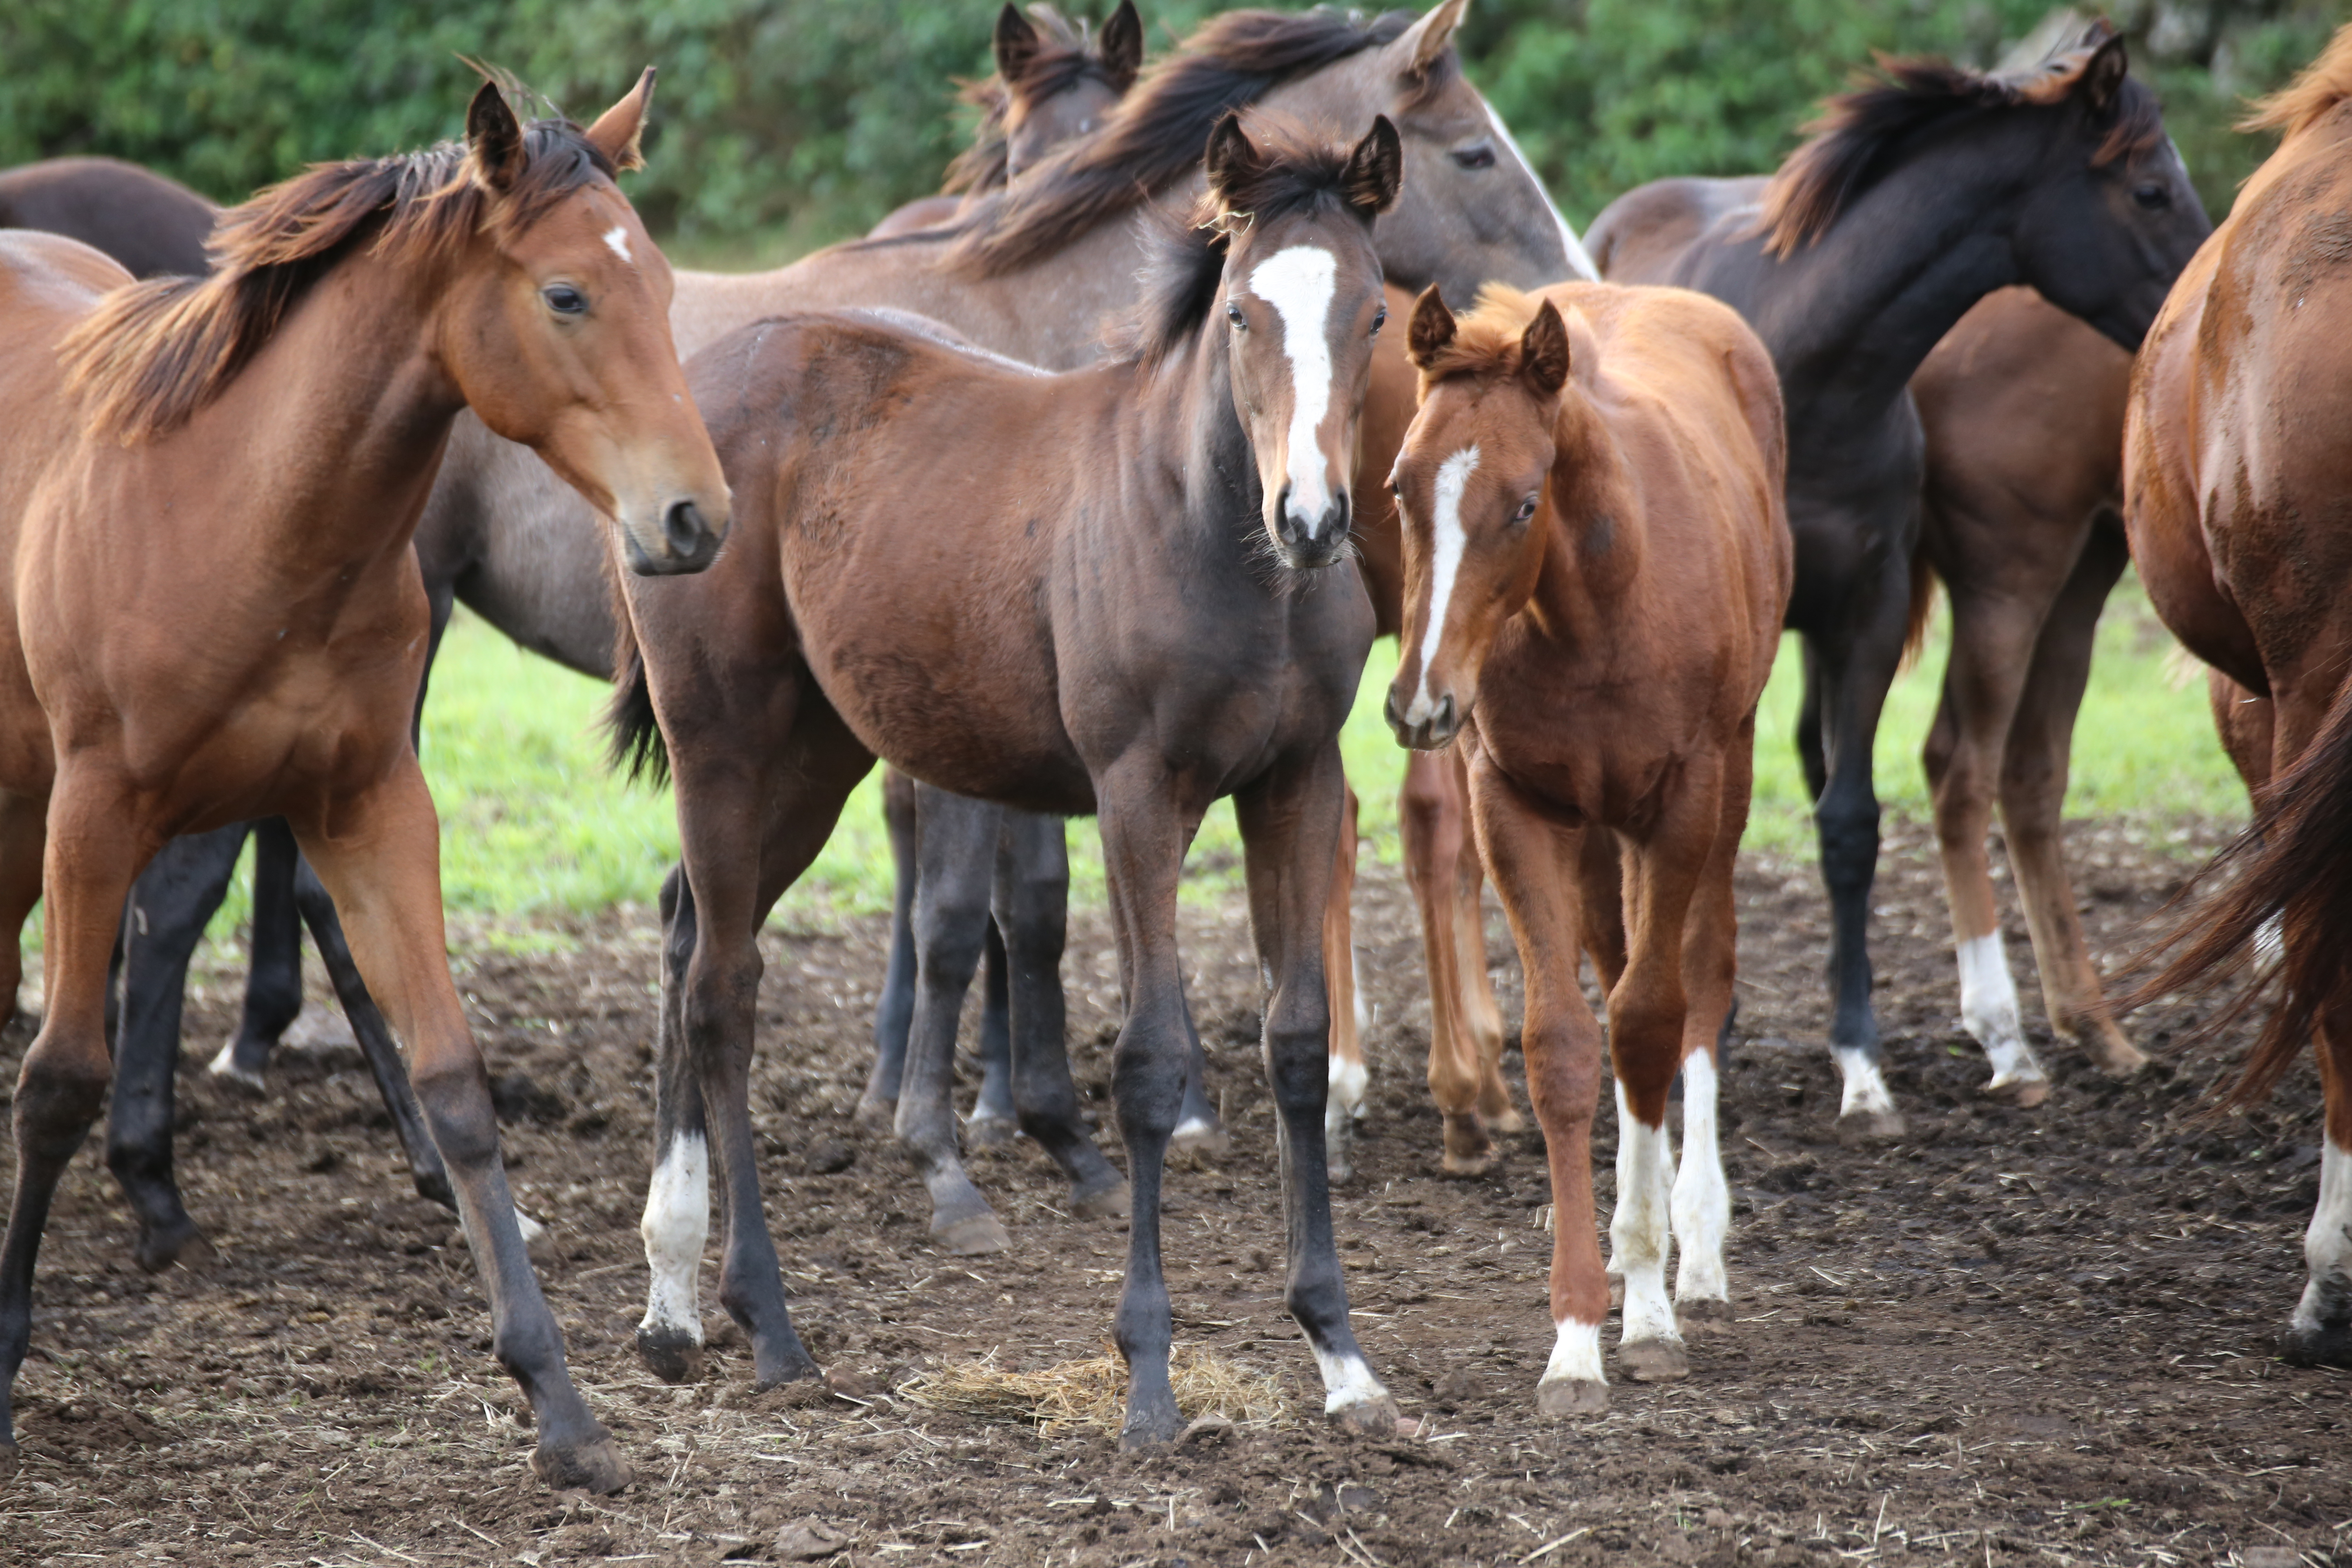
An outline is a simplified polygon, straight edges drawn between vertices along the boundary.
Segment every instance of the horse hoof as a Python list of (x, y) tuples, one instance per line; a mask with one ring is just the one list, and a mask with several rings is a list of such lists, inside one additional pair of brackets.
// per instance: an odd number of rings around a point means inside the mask
[(1118, 1445), (1122, 1450), (1129, 1451), (1166, 1446), (1174, 1442), (1183, 1429), (1183, 1422), (1174, 1405), (1172, 1395), (1150, 1406), (1140, 1406), (1131, 1402), (1121, 1429)]
[(2280, 1334), (2278, 1348), (2280, 1357), (2294, 1365), (2309, 1367), (2326, 1366), (2352, 1369), (2352, 1322), (2342, 1321), (2312, 1325), (2292, 1324)]
[(1352, 1163), (1345, 1160), (1327, 1161), (1327, 1184), (1333, 1187), (1345, 1186), (1353, 1181), (1355, 1173)]
[(1688, 1375), (1689, 1366), (1685, 1347), (1680, 1340), (1661, 1337), (1622, 1343), (1618, 1351), (1619, 1365), (1628, 1378), (1637, 1383), (1650, 1383), (1679, 1380)]
[(700, 1380), (705, 1351), (700, 1338), (686, 1329), (670, 1325), (642, 1325), (636, 1330), (635, 1343), (640, 1358), (656, 1376), (671, 1384), (688, 1384)]
[(1328, 1413), (1327, 1418), (1334, 1427), (1360, 1436), (1377, 1438), (1394, 1438), (1403, 1419), (1393, 1399), (1384, 1394), (1379, 1396), (1358, 1401)]
[(2021, 1110), (2031, 1110), (2046, 1102), (2052, 1089), (2048, 1079), (2036, 1077), (1994, 1081), (1987, 1084), (1981, 1091), (1986, 1098), (2006, 1103)]
[(530, 1462), (534, 1472), (551, 1490), (584, 1489), (593, 1494), (607, 1495), (624, 1490), (633, 1480), (633, 1469), (608, 1436), (602, 1435), (587, 1442), (563, 1447), (543, 1444), (535, 1449)]
[(1675, 1304), (1675, 1316), (1680, 1322), (1718, 1326), (1731, 1322), (1733, 1314), (1730, 1303), (1727, 1300), (1715, 1298), (1701, 1298), (1685, 1300), (1679, 1299)]
[(981, 1256), (1011, 1250), (1011, 1238), (1007, 1230), (992, 1213), (983, 1212), (933, 1228), (934, 1245), (950, 1256)]
[(1624, 1292), (1624, 1281), (1622, 1273), (1612, 1272), (1607, 1277), (1609, 1290), (1609, 1306), (1612, 1310), (1622, 1310)]
[(1006, 1145), (1013, 1142), (1020, 1134), (1016, 1120), (1003, 1117), (974, 1115), (964, 1122), (964, 1134), (967, 1146), (974, 1149)]
[(1540, 1383), (1538, 1392), (1538, 1411), (1544, 1415), (1556, 1418), (1595, 1416), (1606, 1414), (1612, 1403), (1608, 1384), (1598, 1380), (1562, 1379)]
[(1123, 1180), (1117, 1180), (1092, 1190), (1073, 1194), (1072, 1211), (1076, 1217), (1082, 1219), (1125, 1218), (1131, 1214), (1131, 1198), (1129, 1184)]
[(2095, 1039), (2085, 1047), (2095, 1067), (2105, 1075), (2121, 1080), (2137, 1075), (2149, 1065), (2151, 1058), (2119, 1037), (2110, 1039)]
[(1490, 1149), (1476, 1153), (1460, 1154), (1449, 1149), (1441, 1157), (1441, 1173), (1447, 1177), (1456, 1179), (1472, 1179), (1485, 1176), (1494, 1170), (1497, 1163), (1497, 1155)]
[(1203, 1159), (1223, 1158), (1230, 1149), (1231, 1139), (1222, 1126), (1213, 1121), (1196, 1121), (1177, 1129), (1171, 1141), (1170, 1154), (1186, 1154)]
[(1507, 1102), (1498, 1112), (1482, 1115), (1489, 1132), (1507, 1136), (1516, 1136), (1527, 1131), (1527, 1121), (1516, 1106)]
[(853, 1124), (866, 1131), (886, 1133), (894, 1131), (897, 1102), (893, 1100), (884, 1100), (869, 1096), (860, 1099), (852, 1114)]
[(1842, 1114), (1837, 1120), (1835, 1131), (1838, 1142), (1846, 1147), (1857, 1147), (1901, 1141), (1907, 1136), (1907, 1123), (1900, 1112), (1895, 1110), (1858, 1110)]
[(142, 1271), (158, 1274), (178, 1263), (194, 1273), (206, 1273), (217, 1259), (216, 1250), (193, 1222), (184, 1221), (179, 1226), (139, 1238), (133, 1248), (134, 1258)]

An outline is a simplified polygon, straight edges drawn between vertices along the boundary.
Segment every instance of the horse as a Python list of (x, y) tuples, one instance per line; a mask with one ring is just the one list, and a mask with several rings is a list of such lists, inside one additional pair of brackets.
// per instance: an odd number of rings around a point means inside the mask
[[(2079, 45), (2023, 73), (1982, 73), (1925, 58), (1885, 61), (1879, 80), (1831, 99), (1811, 138), (1770, 181), (1760, 211), (1723, 211), (1682, 247), (1619, 258), (1612, 279), (1684, 284), (1725, 299), (1756, 324), (1780, 367), (1790, 432), (1790, 514), (1797, 542), (1797, 582), (1788, 624), (1804, 638), (1806, 685), (1798, 733), (1832, 910), (1831, 1045), (1843, 1082), (1838, 1129), (1846, 1139), (1899, 1138), (1906, 1129), (1884, 1081), (1865, 938), (1879, 832), (1870, 757), (1881, 706), (1906, 648), (1923, 632), (1929, 579), (1912, 569), (1920, 526), (1921, 426), (1906, 385), (1937, 343), (1988, 293), (2022, 282), (2125, 349), (2133, 348), (2207, 225), (2149, 90), (2128, 76), (2124, 41), (2099, 23)], [(2018, 1099), (2044, 1093), (2018, 1037), (1994, 1054), (1990, 1092)], [(1638, 191), (1595, 220), (1596, 243), (1612, 251), (1611, 229), (1645, 218)]]
[(996, 20), (992, 43), (996, 71), (992, 78), (963, 85), (959, 97), (980, 114), (971, 144), (951, 163), (940, 194), (907, 203), (869, 229), (867, 238), (887, 237), (954, 220), (971, 195), (1000, 190), (1054, 148), (1095, 130), (1108, 111), (1129, 91), (1141, 68), (1145, 46), (1143, 27), (1132, 0), (1122, 0), (1091, 39), (1085, 23), (1066, 18), (1049, 4), (1032, 4), (1027, 15), (1008, 0)]
[[(1232, 795), (1244, 835), (1255, 944), (1268, 982), (1263, 1039), (1282, 1132), (1289, 1301), (1324, 1373), (1327, 1414), (1364, 1431), (1392, 1433), (1396, 1408), (1349, 1331), (1321, 1156), (1328, 1014), (1318, 938), (1343, 787), (1337, 742), (1371, 637), (1371, 612), (1348, 559), (1347, 487), (1373, 338), (1385, 316), (1372, 219), (1395, 203), (1406, 155), (1385, 116), (1351, 148), (1229, 115), (1209, 135), (1202, 201), (1162, 229), (1132, 346), (1114, 359), (1055, 375), (1003, 360), (902, 312), (797, 313), (745, 328), (698, 355), (688, 372), (743, 510), (728, 555), (701, 578), (625, 587), (631, 653), (615, 689), (615, 754), (667, 763), (677, 796), (685, 861), (664, 889), (663, 999), (656, 1073), (663, 1183), (699, 1184), (708, 1159), (728, 1194), (720, 1299), (748, 1334), (762, 1385), (816, 1373), (792, 1325), (762, 1210), (747, 1088), (762, 917), (820, 849), (849, 791), (880, 756), (915, 776), (1034, 812), (1099, 816), (1127, 1006), (1113, 1066), (1116, 1112), (1129, 1155), (1133, 1221), (1115, 1337), (1129, 1370), (1123, 1446), (1171, 1441), (1181, 1425), (1167, 1371), (1171, 1326), (1160, 1245), (1161, 1166), (1197, 1051), (1175, 947), (1175, 894), (1184, 851), (1211, 802)], [(989, 1211), (956, 1160), (952, 1115), (910, 1123), (909, 1110), (946, 1102), (909, 1090), (899, 1119), (933, 1194), (935, 1235)], [(1070, 1174), (1081, 1205), (1118, 1181), (1077, 1123), (1060, 1043), (1036, 1059), (1059, 1114), (1024, 1122)], [(937, 473), (956, 475), (958, 526), (942, 533), (924, 496)], [(941, 1057), (909, 1052), (908, 1075), (944, 1071)], [(699, 1236), (664, 1236), (690, 1263)]]
[[(560, 120), (522, 125), (490, 82), (471, 101), (466, 140), (413, 154), (320, 165), (222, 216), (211, 274), (141, 282), (79, 241), (26, 230), (0, 237), (0, 392), (13, 436), (0, 467), (0, 527), (13, 585), (0, 661), (0, 915), (12, 931), (45, 899), (45, 1016), (21, 1066), (14, 1110), (18, 1171), (0, 1264), (0, 1388), (11, 1388), (29, 1344), (34, 1261), (56, 1184), (100, 1110), (110, 1077), (102, 1015), (108, 955), (135, 875), (166, 838), (257, 816), (284, 816), (348, 921), (359, 966), (413, 1054), (415, 1088), (492, 1302), (492, 1351), (530, 1399), (538, 1431), (532, 1467), (551, 1486), (617, 1489), (630, 1468), (568, 1378), (561, 1332), (530, 1270), (504, 1176), (485, 1069), (446, 968), (433, 810), (408, 735), (429, 618), (409, 541), (458, 409), (534, 447), (606, 515), (633, 569), (661, 574), (707, 567), (724, 537), (730, 502), (713, 447), (691, 408), (666, 319), (668, 270), (614, 180), (632, 164), (652, 85), (652, 73), (585, 132)], [(0, 960), (8, 993), (18, 981), (13, 942)], [(12, 1408), (0, 1401), (0, 1437), (13, 1446)]]
[(43, 161), (0, 171), (0, 226), (35, 229), (71, 237), (112, 257), (137, 279), (196, 275), (209, 269), (205, 248), (219, 210), (203, 196), (171, 179), (122, 161), (100, 157), (68, 157)]
[[(2253, 755), (2253, 822), (2215, 863), (2236, 876), (2200, 901), (2156, 950), (2171, 959), (2118, 1005), (2257, 974), (2214, 1026), (2243, 1014), (2267, 993), (2280, 997), (2245, 1060), (2231, 1098), (2242, 1103), (2265, 1096), (2310, 1043), (2319, 1064), (2325, 1130), (2318, 1201), (2305, 1237), (2307, 1285), (2278, 1342), (2281, 1355), (2296, 1363), (2352, 1367), (2352, 971), (2343, 960), (2352, 930), (2352, 630), (2344, 588), (2352, 578), (2352, 539), (2342, 524), (2351, 475), (2340, 434), (2352, 409), (2352, 369), (2341, 324), (2352, 316), (2352, 271), (2342, 238), (2352, 222), (2352, 26), (2345, 27), (2296, 80), (2261, 105), (2245, 128), (2282, 131), (2281, 145), (2242, 186), (2230, 213), (2176, 284), (2133, 370), (2124, 456), (2125, 514), (2133, 555), (2158, 613), (2190, 650), (2266, 706), (2268, 755)], [(2266, 927), (2275, 931), (2275, 962), (2263, 956)]]
[[(1639, 1382), (1683, 1377), (1689, 1365), (1675, 1316), (1729, 1317), (1722, 1251), (1730, 1212), (1715, 1125), (1720, 1029), (1728, 1027), (1736, 969), (1735, 858), (1748, 812), (1756, 709), (1770, 670), (1792, 579), (1780, 385), (1765, 346), (1730, 308), (1687, 290), (1564, 283), (1533, 298), (1496, 289), (1458, 321), (1433, 287), (1414, 307), (1408, 342), (1423, 394), (1395, 467), (1406, 574), (1406, 626), (1383, 713), (1402, 745), (1465, 752), (1479, 851), (1508, 916), (1528, 985), (1523, 1043), (1530, 1100), (1546, 1138), (1557, 1217), (1549, 1296), (1558, 1341), (1538, 1390), (1546, 1415), (1599, 1414), (1610, 1398), (1599, 1343), (1609, 1292), (1595, 1239), (1590, 1137), (1599, 1092), (1601, 1027), (1580, 988), (1580, 950), (1590, 952), (1604, 986), (1620, 1121), (1615, 1248), (1625, 1279), (1620, 1363)], [(1665, 1103), (1677, 1072), (1685, 1077), (1685, 1152), (1669, 1196)], [(1664, 1289), (1669, 1206), (1681, 1255), (1674, 1302)]]

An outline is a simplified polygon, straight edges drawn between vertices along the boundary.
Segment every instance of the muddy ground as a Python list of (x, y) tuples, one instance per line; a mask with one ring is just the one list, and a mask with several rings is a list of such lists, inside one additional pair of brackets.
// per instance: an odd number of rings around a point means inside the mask
[[(2288, 1368), (2268, 1348), (2300, 1285), (2299, 1241), (2318, 1181), (2316, 1088), (2305, 1068), (2264, 1111), (2200, 1121), (2220, 1060), (2179, 1053), (2185, 1009), (2142, 1015), (2132, 1029), (2159, 1064), (2122, 1087), (2056, 1052), (2057, 1093), (2031, 1114), (1979, 1100), (1981, 1059), (1959, 1033), (1943, 902), (1920, 831), (1892, 836), (1878, 893), (1879, 1005), (1911, 1141), (1885, 1151), (1839, 1147), (1822, 1031), (1823, 904), (1810, 868), (1751, 859), (1743, 869), (1743, 1011), (1724, 1087), (1736, 1322), (1695, 1337), (1687, 1383), (1617, 1388), (1607, 1417), (1565, 1426), (1538, 1417), (1532, 1394), (1548, 1353), (1541, 1145), (1529, 1133), (1490, 1180), (1442, 1181), (1420, 1065), (1427, 1022), (1412, 913), (1394, 868), (1367, 867), (1360, 900), (1376, 1107), (1338, 1216), (1361, 1337), (1423, 1436), (1357, 1442), (1322, 1429), (1311, 1360), (1282, 1310), (1270, 1121), (1255, 1082), (1254, 987), (1238, 907), (1186, 910), (1187, 973), (1236, 1141), (1230, 1159), (1173, 1177), (1168, 1239), (1180, 1338), (1282, 1381), (1302, 1418), (1126, 1458), (1099, 1432), (1055, 1436), (928, 1410), (891, 1393), (928, 1368), (984, 1355), (1029, 1370), (1101, 1353), (1124, 1245), (1118, 1224), (1062, 1219), (1062, 1186), (1026, 1145), (976, 1160), (1020, 1250), (975, 1262), (930, 1251), (920, 1189), (889, 1144), (850, 1125), (885, 936), (876, 922), (772, 932), (756, 1100), (773, 1218), (801, 1328), (822, 1360), (870, 1380), (863, 1403), (752, 1394), (746, 1353), (723, 1332), (700, 1385), (667, 1388), (643, 1373), (629, 1342), (645, 1280), (635, 1225), (645, 1185), (655, 943), (642, 917), (559, 935), (548, 952), (471, 945), (459, 979), (513, 1113), (507, 1145), (521, 1202), (556, 1227), (545, 1277), (587, 1395), (636, 1464), (636, 1484), (612, 1500), (548, 1494), (528, 1476), (518, 1399), (489, 1362), (483, 1299), (451, 1219), (411, 1193), (364, 1075), (335, 1050), (286, 1053), (268, 1100), (242, 1098), (195, 1070), (230, 1027), (235, 977), (215, 969), (192, 1007), (180, 1158), (191, 1207), (219, 1249), (210, 1271), (143, 1277), (129, 1259), (129, 1218), (91, 1144), (67, 1181), (44, 1253), (35, 1348), (19, 1384), (22, 1468), (0, 1480), (0, 1559), (9, 1563), (715, 1563), (841, 1537), (836, 1563), (1771, 1563), (2352, 1562), (2352, 1457), (2345, 1373)], [(2085, 824), (2074, 844), (2096, 951), (2120, 954), (2188, 863), (2142, 851), (2137, 830)], [(1079, 911), (1067, 967), (1079, 1079), (1102, 1092), (1117, 983), (1099, 911)], [(1494, 921), (1496, 967), (1515, 1016), (1516, 967)]]

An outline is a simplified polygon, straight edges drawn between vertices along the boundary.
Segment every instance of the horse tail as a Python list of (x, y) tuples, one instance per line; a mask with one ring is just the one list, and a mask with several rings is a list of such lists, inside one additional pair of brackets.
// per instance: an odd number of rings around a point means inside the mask
[(2321, 730), (2297, 760), (2257, 795), (2252, 824), (2191, 885), (2207, 883), (2219, 872), (2235, 868), (2235, 881), (2189, 912), (2179, 927), (2141, 957), (2142, 965), (2178, 948), (2160, 973), (2140, 984), (2117, 1005), (2126, 1011), (2172, 992), (2211, 990), (2243, 975), (2262, 960), (2263, 931), (2275, 917), (2294, 936), (2273, 971), (2261, 975), (2200, 1032), (2210, 1036), (2239, 1019), (2273, 991), (2284, 993), (2250, 1052), (2228, 1099), (2232, 1105), (2260, 1101), (2293, 1065), (2317, 1023), (2335, 1032), (2352, 1030), (2352, 967), (2343, 957), (2352, 942), (2352, 680), (2336, 691)]
[(607, 764), (625, 773), (631, 781), (661, 787), (669, 782), (669, 760), (665, 738), (654, 709), (643, 654), (625, 612), (619, 616), (613, 664), (615, 671), (614, 691), (604, 718), (611, 735)]
[(1937, 580), (1933, 567), (1924, 548), (1915, 545), (1910, 562), (1908, 610), (1900, 668), (1906, 669), (1916, 663), (1925, 646)]

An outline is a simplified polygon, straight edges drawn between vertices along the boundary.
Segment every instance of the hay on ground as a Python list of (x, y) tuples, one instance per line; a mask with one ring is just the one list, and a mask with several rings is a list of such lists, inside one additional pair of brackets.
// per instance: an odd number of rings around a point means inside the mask
[[(978, 1360), (919, 1373), (897, 1391), (903, 1399), (924, 1407), (996, 1423), (1036, 1426), (1041, 1436), (1052, 1437), (1080, 1430), (1117, 1431), (1120, 1425), (1127, 1378), (1126, 1367), (1115, 1353), (1018, 1373), (997, 1366), (992, 1352)], [(1241, 1367), (1204, 1348), (1180, 1345), (1171, 1355), (1171, 1381), (1180, 1410), (1190, 1419), (1215, 1413), (1241, 1426), (1274, 1426), (1289, 1416), (1288, 1405), (1274, 1377)]]

